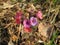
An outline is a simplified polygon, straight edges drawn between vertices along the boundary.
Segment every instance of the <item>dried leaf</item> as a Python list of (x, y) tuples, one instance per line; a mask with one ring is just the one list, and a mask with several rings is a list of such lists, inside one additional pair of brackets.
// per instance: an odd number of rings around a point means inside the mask
[(12, 41), (10, 41), (9, 40), (8, 45), (14, 45)]
[(9, 8), (13, 8), (11, 7), (15, 6), (7, 3), (4, 3), (3, 5), (3, 9)]
[(60, 28), (60, 21), (56, 23), (55, 26), (59, 28)]
[(45, 41), (50, 35), (52, 28), (52, 26), (48, 24), (42, 23), (40, 23), (38, 27), (38, 29), (39, 33), (43, 36), (40, 38), (44, 37), (43, 38)]
[(12, 38), (13, 41), (15, 41), (19, 38), (15, 35), (13, 35)]

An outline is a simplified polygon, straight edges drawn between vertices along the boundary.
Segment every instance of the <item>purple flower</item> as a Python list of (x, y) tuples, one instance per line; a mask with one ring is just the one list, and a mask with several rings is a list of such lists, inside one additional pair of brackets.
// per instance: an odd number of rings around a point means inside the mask
[(37, 18), (33, 17), (31, 17), (30, 20), (30, 24), (33, 26), (37, 25), (38, 21), (37, 23)]
[(26, 18), (23, 22), (24, 27), (29, 28), (30, 26), (30, 21), (27, 19)]

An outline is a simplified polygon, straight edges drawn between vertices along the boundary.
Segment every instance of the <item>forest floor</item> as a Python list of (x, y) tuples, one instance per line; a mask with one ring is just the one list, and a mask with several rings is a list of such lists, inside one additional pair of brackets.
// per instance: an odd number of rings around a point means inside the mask
[(60, 0), (0, 0), (0, 44), (3, 45), (60, 45)]

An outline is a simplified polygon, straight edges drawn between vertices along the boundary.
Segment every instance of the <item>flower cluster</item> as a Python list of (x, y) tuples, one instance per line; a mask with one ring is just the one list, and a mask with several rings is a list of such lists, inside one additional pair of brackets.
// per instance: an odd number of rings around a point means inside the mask
[[(32, 16), (28, 19), (23, 19), (23, 21), (24, 31), (28, 33), (32, 31), (31, 26), (36, 26), (38, 24), (38, 20), (36, 19), (40, 18), (38, 19), (43, 19), (42, 14), (42, 13), (43, 12), (39, 11), (35, 14), (36, 16), (37, 17)], [(23, 16), (21, 15), (23, 14), (22, 11), (18, 11), (16, 14), (15, 19), (16, 23), (19, 24), (20, 24)]]
[(14, 21), (18, 24), (22, 23), (21, 22), (22, 14), (22, 12), (20, 11), (16, 13), (15, 20), (17, 21)]

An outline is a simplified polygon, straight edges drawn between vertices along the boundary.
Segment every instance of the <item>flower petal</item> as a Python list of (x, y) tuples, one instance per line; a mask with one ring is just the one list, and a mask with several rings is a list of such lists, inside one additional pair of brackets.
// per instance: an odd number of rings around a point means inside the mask
[(20, 24), (20, 21), (22, 17), (22, 12), (20, 11), (16, 13), (15, 19), (17, 24)]
[(26, 33), (30, 33), (32, 31), (31, 28), (25, 28), (24, 26), (24, 30)]
[(39, 19), (43, 19), (42, 14), (41, 10), (40, 12), (39, 10), (36, 15)]
[(20, 19), (16, 19), (16, 23), (19, 24), (20, 24)]
[(37, 25), (38, 21), (37, 23), (37, 18), (33, 17), (31, 17), (30, 20), (30, 24), (33, 26)]
[(26, 19), (23, 21), (24, 28), (25, 27), (30, 27), (30, 21)]

